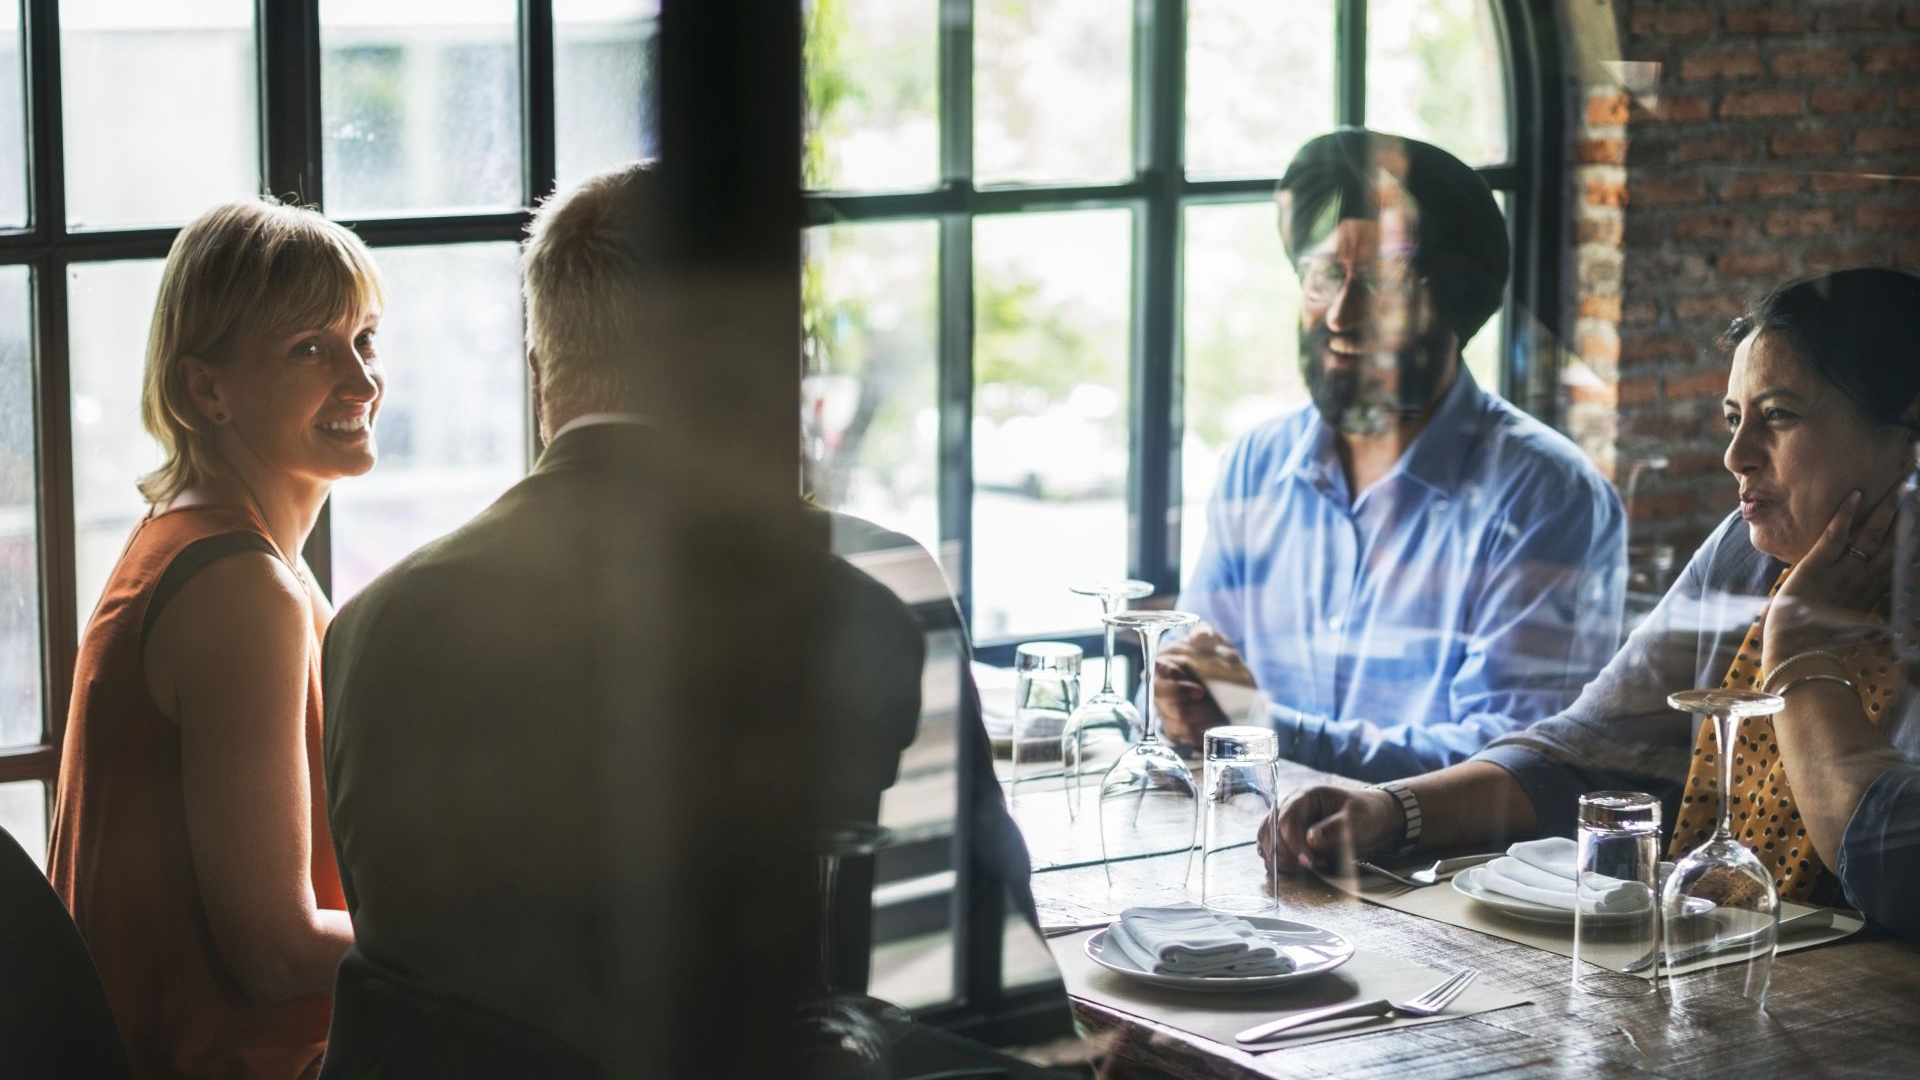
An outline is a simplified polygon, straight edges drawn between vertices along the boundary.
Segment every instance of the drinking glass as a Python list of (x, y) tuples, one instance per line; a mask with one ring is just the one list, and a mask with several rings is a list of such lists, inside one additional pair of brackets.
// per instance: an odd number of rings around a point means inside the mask
[(1206, 907), (1235, 914), (1265, 914), (1277, 906), (1277, 868), (1269, 865), (1257, 847), (1258, 832), (1277, 804), (1278, 737), (1272, 729), (1247, 726), (1221, 726), (1206, 731), (1204, 766), (1205, 820), (1202, 859), (1201, 901)]
[(1198, 622), (1197, 614), (1171, 611), (1122, 611), (1104, 616), (1107, 626), (1135, 631), (1142, 643), (1143, 671), (1149, 724), (1140, 742), (1123, 753), (1103, 778), (1099, 796), (1101, 843), (1110, 899), (1114, 893), (1114, 863), (1146, 855), (1186, 852), (1186, 861), (1177, 885), (1162, 878), (1145, 888), (1143, 898), (1185, 899), (1198, 823), (1199, 792), (1192, 773), (1176, 751), (1161, 738), (1153, 694), (1154, 664), (1160, 637), (1165, 631)]
[[(1635, 997), (1653, 993), (1656, 988), (1660, 938), (1659, 867), (1660, 802), (1654, 796), (1635, 792), (1604, 791), (1581, 795), (1578, 804), (1578, 844), (1572, 976), (1575, 991), (1602, 997)], [(1596, 912), (1604, 900), (1605, 913)]]
[(834, 988), (832, 939), (833, 905), (841, 859), (873, 854), (891, 842), (891, 831), (874, 823), (837, 821), (816, 826), (807, 835), (818, 856), (818, 966), (812, 992), (801, 1002), (799, 1048), (805, 1063), (802, 1075), (823, 1080), (883, 1080), (889, 1075), (888, 1046), (899, 1041), (912, 1028), (912, 1015), (899, 1006), (865, 994), (838, 991)]
[[(1102, 688), (1075, 709), (1061, 735), (1061, 752), (1070, 821), (1077, 817), (1083, 772), (1105, 772), (1122, 751), (1142, 739), (1144, 723), (1133, 703), (1114, 689), (1112, 672), (1114, 664), (1114, 627), (1107, 623), (1104, 628), (1105, 647)], [(1145, 581), (1125, 579), (1116, 581), (1085, 582), (1068, 586), (1071, 592), (1100, 599), (1104, 617), (1128, 601), (1151, 595), (1154, 586)]]
[(1011, 728), (1011, 773), (1008, 785), (1008, 803), (1012, 807), (1024, 774), (1032, 773), (1037, 762), (1051, 760), (1078, 701), (1082, 649), (1067, 642), (1045, 641), (1020, 644), (1015, 653), (1016, 682), (1013, 718)]
[[(1740, 719), (1776, 714), (1785, 703), (1778, 695), (1748, 690), (1698, 689), (1671, 694), (1667, 702), (1675, 709), (1708, 717), (1716, 726), (1719, 750), (1721, 810), (1715, 834), (1677, 863), (1663, 890), (1662, 901), (1669, 989), (1675, 1009), (1720, 1017), (1732, 1012), (1763, 1010), (1777, 943), (1778, 895), (1769, 872), (1752, 852), (1732, 836), (1731, 819), (1736, 736)], [(1709, 956), (1717, 963), (1678, 975), (1674, 970), (1683, 958)]]

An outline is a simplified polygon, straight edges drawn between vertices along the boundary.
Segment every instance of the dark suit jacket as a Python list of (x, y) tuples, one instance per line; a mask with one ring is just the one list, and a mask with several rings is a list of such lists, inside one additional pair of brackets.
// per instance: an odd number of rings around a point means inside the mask
[[(466, 526), (414, 553), (343, 607), (328, 636), (324, 655), (328, 806), (359, 953), (374, 967), (457, 1003), (550, 1033), (620, 1076), (640, 1072), (637, 1057), (655, 1052), (640, 1020), (676, 1004), (676, 961), (724, 960), (731, 938), (716, 907), (741, 920), (778, 919), (809, 901), (803, 896), (726, 895), (719, 885), (759, 853), (717, 824), (748, 786), (818, 774), (828, 816), (871, 815), (917, 722), (923, 636), (893, 594), (824, 551), (792, 551), (799, 529), (755, 519), (693, 533), (664, 523), (702, 500), (677, 498), (693, 484), (685, 464), (660, 462), (645, 427), (614, 423), (568, 431), (544, 452), (532, 473)], [(810, 668), (832, 676), (812, 709), (799, 702), (780, 722), (798, 725), (811, 713), (827, 726), (810, 737), (834, 752), (786, 762), (747, 719), (723, 712), (667, 715), (653, 688), (697, 664), (752, 681), (756, 657), (732, 654), (723, 630), (787, 619)], [(335, 1019), (327, 1076), (381, 1076), (372, 1036)], [(780, 607), (780, 574), (804, 574), (816, 602)], [(732, 690), (726, 675), (713, 681), (716, 701)]]

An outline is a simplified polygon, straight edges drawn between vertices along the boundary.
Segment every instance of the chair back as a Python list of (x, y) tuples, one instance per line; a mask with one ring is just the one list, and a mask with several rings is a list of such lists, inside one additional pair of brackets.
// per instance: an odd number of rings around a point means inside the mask
[(5, 829), (0, 826), (0, 1077), (59, 1077), (77, 1080), (131, 1080), (133, 1073), (95, 965), (67, 909), (33, 859)]
[(608, 1073), (583, 1053), (546, 1031), (415, 984), (402, 975), (369, 960), (355, 948), (344, 957), (336, 983), (332, 1026), (320, 1080), (394, 1080), (423, 1077), (460, 1077), (464, 1080), (520, 1080), (533, 1076), (555, 1080), (608, 1080)]

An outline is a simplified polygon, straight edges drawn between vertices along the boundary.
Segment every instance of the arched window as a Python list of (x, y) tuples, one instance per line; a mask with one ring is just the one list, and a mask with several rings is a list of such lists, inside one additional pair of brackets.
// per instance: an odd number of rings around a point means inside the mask
[(1086, 631), (1097, 612), (1064, 588), (1071, 579), (1132, 574), (1170, 597), (1199, 545), (1203, 506), (1221, 453), (1251, 424), (1305, 401), (1294, 359), (1296, 288), (1278, 241), (1271, 198), (1277, 178), (1303, 141), (1337, 125), (1364, 125), (1437, 143), (1480, 170), (1507, 212), (1515, 246), (1514, 304), (1470, 343), (1466, 357), (1478, 380), (1552, 419), (1553, 375), (1532, 363), (1524, 326), (1558, 324), (1554, 259), (1537, 253), (1558, 248), (1559, 110), (1551, 17), (1520, 0), (1206, 0), (1016, 2), (1012, 0), (816, 0), (808, 5), (809, 185), (806, 417), (813, 485), (820, 500), (943, 547), (983, 654), (1004, 661), (1014, 640)]

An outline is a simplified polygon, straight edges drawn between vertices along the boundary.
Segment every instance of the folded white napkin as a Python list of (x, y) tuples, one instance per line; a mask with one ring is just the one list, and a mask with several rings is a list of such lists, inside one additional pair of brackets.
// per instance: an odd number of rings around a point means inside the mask
[(1203, 975), (1284, 975), (1294, 970), (1294, 963), (1245, 920), (1223, 916), (1197, 904), (1187, 903), (1161, 907), (1128, 908), (1107, 930), (1108, 937), (1136, 966), (1156, 974)]
[(1549, 838), (1512, 844), (1507, 855), (1486, 864), (1477, 879), (1490, 892), (1572, 912), (1578, 898), (1587, 914), (1607, 914), (1641, 910), (1651, 902), (1650, 892), (1639, 883), (1589, 873), (1583, 897), (1576, 888), (1575, 867), (1578, 849), (1574, 841), (1566, 838)]

